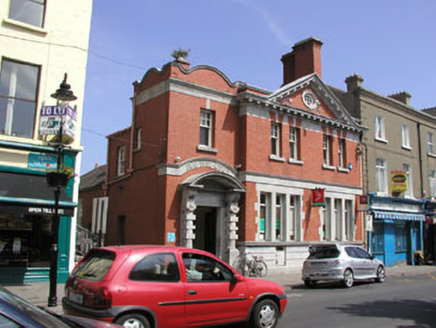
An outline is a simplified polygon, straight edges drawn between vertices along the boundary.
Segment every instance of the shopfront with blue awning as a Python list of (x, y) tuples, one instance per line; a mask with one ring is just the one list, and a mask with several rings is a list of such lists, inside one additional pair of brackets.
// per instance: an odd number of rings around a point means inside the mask
[(372, 230), (369, 235), (370, 249), (375, 256), (383, 261), (388, 266), (393, 266), (401, 264), (408, 264), (413, 265), (413, 254), (417, 251), (423, 249), (423, 225), (425, 221), (424, 202), (419, 200), (389, 197), (382, 197), (370, 194), (369, 200), (370, 200), (368, 211), (372, 219)]

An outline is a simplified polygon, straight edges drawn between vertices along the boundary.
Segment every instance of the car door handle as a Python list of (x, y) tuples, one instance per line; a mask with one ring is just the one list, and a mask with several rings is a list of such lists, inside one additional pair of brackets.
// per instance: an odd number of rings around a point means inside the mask
[(195, 290), (188, 290), (188, 295), (197, 295), (197, 291)]

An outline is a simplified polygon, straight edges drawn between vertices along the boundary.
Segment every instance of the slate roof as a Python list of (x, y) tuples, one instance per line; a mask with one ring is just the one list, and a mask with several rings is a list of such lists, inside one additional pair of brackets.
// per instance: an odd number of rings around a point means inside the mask
[(97, 167), (85, 174), (81, 176), (81, 180), (79, 189), (81, 190), (93, 188), (100, 186), (105, 183), (106, 177), (106, 173), (107, 165), (102, 165)]

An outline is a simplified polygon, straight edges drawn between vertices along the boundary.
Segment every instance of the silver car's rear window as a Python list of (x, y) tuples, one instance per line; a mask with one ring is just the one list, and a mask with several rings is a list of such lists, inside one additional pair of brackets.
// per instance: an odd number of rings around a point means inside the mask
[(115, 258), (115, 253), (103, 250), (91, 250), (85, 257), (78, 267), (73, 271), (72, 276), (85, 280), (98, 281), (102, 280), (106, 275), (110, 269), (113, 263)]
[(309, 252), (310, 252), (309, 259), (324, 259), (335, 258), (339, 257), (340, 253), (338, 249), (334, 246), (318, 246), (316, 247), (310, 247)]

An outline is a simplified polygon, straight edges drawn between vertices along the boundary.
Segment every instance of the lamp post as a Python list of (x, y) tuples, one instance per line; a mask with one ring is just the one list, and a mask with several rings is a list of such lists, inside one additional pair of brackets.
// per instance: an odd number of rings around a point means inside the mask
[[(52, 229), (53, 239), (50, 251), (50, 272), (49, 276), (50, 280), (50, 285), (48, 301), (48, 307), (53, 307), (57, 306), (57, 280), (58, 250), (59, 228), (59, 223), (60, 219), (59, 212), (59, 200), (62, 187), (60, 183), (55, 183), (54, 188), (54, 195), (55, 203), (54, 214), (52, 224)], [(77, 98), (70, 89), (71, 88), (69, 84), (67, 84), (67, 75), (65, 72), (64, 79), (55, 93), (50, 96), (57, 100), (57, 110), (60, 117), (59, 128), (57, 138), (57, 170), (59, 170), (63, 163), (63, 152), (64, 148), (63, 139), (63, 116), (67, 109), (66, 106), (69, 102), (77, 99)]]

